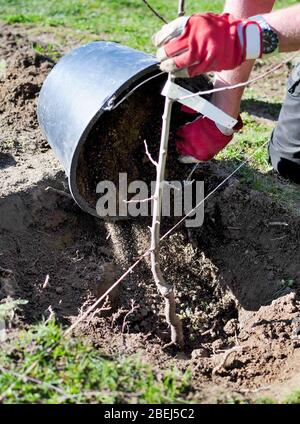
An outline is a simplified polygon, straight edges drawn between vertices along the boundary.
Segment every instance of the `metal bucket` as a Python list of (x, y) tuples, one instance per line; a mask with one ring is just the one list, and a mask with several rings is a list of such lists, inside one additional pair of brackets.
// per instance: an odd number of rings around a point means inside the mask
[(63, 166), (68, 177), (70, 190), (74, 199), (83, 210), (97, 217), (96, 209), (92, 208), (79, 191), (76, 179), (78, 168), (78, 159), (81, 149), (95, 125), (101, 123), (101, 115), (110, 108), (131, 89), (151, 75), (159, 72), (157, 62), (153, 56), (112, 42), (94, 42), (75, 49), (61, 59), (49, 74), (42, 87), (38, 104), (38, 121), (44, 135)]

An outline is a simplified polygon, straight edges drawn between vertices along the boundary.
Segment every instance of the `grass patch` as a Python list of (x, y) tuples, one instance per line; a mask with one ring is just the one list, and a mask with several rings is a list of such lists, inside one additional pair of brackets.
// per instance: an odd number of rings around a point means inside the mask
[(300, 390), (297, 390), (293, 392), (285, 399), (284, 403), (287, 404), (300, 404)]
[[(160, 28), (161, 24), (157, 18), (150, 12), (141, 0), (104, 0), (100, 1), (94, 0), (0, 0), (0, 18), (9, 23), (43, 24), (44, 25), (69, 27), (75, 29), (84, 30), (99, 35), (99, 39), (106, 39), (119, 42), (148, 51), (154, 51), (151, 42), (151, 35)], [(221, 12), (225, 1), (219, 0), (206, 1), (190, 0), (186, 4), (186, 10), (187, 14), (210, 11)], [(162, 0), (150, 0), (153, 7), (169, 21), (176, 17), (177, 5), (177, 0), (166, 1)], [(285, 6), (298, 3), (296, 0), (277, 1), (277, 7)]]
[(255, 403), (258, 404), (268, 404), (268, 405), (272, 404), (276, 404), (279, 402), (277, 402), (273, 399), (269, 397), (261, 397), (257, 399)]
[(57, 62), (61, 56), (61, 53), (53, 44), (49, 43), (45, 45), (44, 45), (40, 43), (34, 42), (32, 46), (33, 50), (37, 53), (41, 55), (46, 56), (53, 60), (55, 62)]
[(265, 193), (289, 209), (295, 211), (297, 211), (300, 200), (300, 187), (278, 178), (269, 162), (267, 142), (270, 138), (272, 130), (275, 124), (267, 124), (260, 122), (254, 117), (247, 112), (243, 112), (242, 117), (244, 122), (244, 126), (243, 130), (236, 134), (233, 141), (218, 155), (217, 159), (226, 161), (232, 164), (232, 169), (235, 169), (241, 161), (247, 161), (247, 163), (238, 173), (241, 182), (253, 189)]
[(284, 399), (280, 401), (277, 401), (267, 396), (260, 397), (256, 399), (255, 403), (258, 404), (300, 404), (300, 390), (295, 390)]
[[(85, 31), (99, 35), (99, 39), (121, 42), (130, 46), (148, 51), (154, 51), (151, 42), (151, 35), (160, 28), (161, 24), (157, 18), (151, 13), (141, 0), (104, 0), (100, 2), (95, 0), (66, 0), (62, 1), (56, 0), (34, 0), (30, 1), (22, 0), (0, 0), (0, 18), (9, 23), (25, 23), (40, 24), (52, 26), (62, 26)], [(176, 18), (177, 0), (170, 2), (159, 0), (152, 0), (151, 4), (164, 16), (169, 20)], [(202, 2), (190, 1), (188, 8), (189, 13), (212, 10), (221, 11), (223, 2), (219, 1)]]
[[(64, 337), (62, 328), (53, 320), (30, 327), (27, 331), (21, 330), (11, 333), (6, 341), (2, 344), (0, 354), (0, 391), (4, 403), (112, 403), (177, 403), (183, 401), (190, 389), (189, 380), (190, 376), (188, 372), (183, 374), (172, 370), (164, 372), (156, 372), (136, 358), (124, 358), (112, 359), (104, 356), (88, 342), (80, 338)], [(22, 378), (24, 372), (32, 367), (26, 378)]]
[(251, 155), (250, 163), (259, 170), (263, 172), (270, 170), (270, 166), (268, 160), (267, 146), (263, 147), (269, 139), (271, 130), (270, 126), (265, 125), (259, 122), (246, 112), (242, 112), (242, 117), (244, 124), (243, 130), (236, 134), (233, 142), (228, 145), (219, 155), (217, 158), (231, 160), (244, 160)]

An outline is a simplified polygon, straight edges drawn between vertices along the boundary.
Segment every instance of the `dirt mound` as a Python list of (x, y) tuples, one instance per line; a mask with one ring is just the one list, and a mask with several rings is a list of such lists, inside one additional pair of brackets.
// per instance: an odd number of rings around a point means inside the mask
[[(161, 348), (169, 339), (169, 331), (163, 317), (163, 303), (153, 283), (148, 259), (120, 285), (111, 300), (112, 309), (103, 316), (98, 314), (89, 318), (77, 331), (86, 334), (104, 350), (110, 353), (141, 354), (144, 360), (161, 367), (171, 366), (192, 370), (194, 386), (200, 393), (212, 387), (215, 392), (220, 385), (237, 391), (285, 380), (295, 370), (298, 341), (300, 270), (298, 260), (300, 256), (300, 223), (299, 219), (264, 195), (246, 188), (236, 178), (231, 178), (206, 204), (204, 225), (200, 228), (192, 230), (181, 226), (163, 242), (161, 250), (162, 269), (165, 276), (175, 284), (179, 312), (184, 324), (186, 347), (184, 354)], [(4, 26), (2, 33), (1, 57), (8, 62), (0, 83), (2, 109), (1, 130), (2, 155), (0, 159), (2, 184), (0, 190), (0, 297), (11, 295), (29, 300), (24, 312), (26, 322), (34, 322), (53, 311), (60, 320), (71, 323), (149, 246), (149, 219), (106, 223), (81, 212), (68, 194), (66, 179), (52, 152), (45, 148), (33, 114), (39, 88), (52, 63), (31, 53), (30, 40)], [(232, 169), (232, 164), (224, 161), (201, 165), (193, 177), (199, 181), (204, 180), (206, 194), (216, 187)], [(163, 234), (177, 221), (171, 218), (163, 220)], [(190, 169), (173, 162), (175, 175), (180, 167), (183, 177)], [(15, 154), (21, 139), (24, 152), (21, 158)], [(9, 53), (17, 44), (19, 52)], [(175, 147), (171, 144), (171, 158)]]

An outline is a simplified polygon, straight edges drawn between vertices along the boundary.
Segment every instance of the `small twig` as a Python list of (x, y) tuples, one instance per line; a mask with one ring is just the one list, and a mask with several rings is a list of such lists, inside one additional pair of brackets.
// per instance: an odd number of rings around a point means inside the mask
[(284, 235), (286, 236), (283, 236), (275, 238), (270, 238), (271, 241), (277, 241), (282, 240), (288, 237), (288, 235)]
[(198, 168), (200, 164), (200, 162), (199, 162), (195, 164), (189, 174), (186, 180), (186, 182), (192, 182), (192, 177), (194, 173)]
[(195, 92), (189, 95), (183, 96), (177, 99), (174, 99), (174, 101), (178, 101), (209, 94), (213, 94), (213, 93), (225, 91), (248, 86), (263, 79), (267, 76), (279, 69), (286, 64), (291, 61), (298, 55), (299, 51), (296, 52), (296, 53), (290, 56), (286, 59), (262, 74), (254, 78), (241, 83), (236, 84), (208, 90)]
[(55, 312), (53, 310), (51, 305), (50, 305), (47, 310), (48, 312), (49, 310), (49, 316), (46, 321), (45, 323), (47, 324), (47, 323), (53, 319), (54, 316), (55, 318)]
[(158, 166), (158, 164), (152, 157), (148, 149), (148, 146), (146, 140), (144, 140), (145, 150), (147, 156), (153, 165), (156, 167)]
[(55, 391), (64, 396), (68, 396), (66, 392), (50, 383), (45, 382), (41, 380), (25, 375), (21, 375), (11, 370), (1, 367), (0, 368), (1, 372), (4, 373), (9, 373), (13, 375), (19, 379), (19, 381), (23, 381), (25, 382), (27, 381), (35, 383), (35, 384), (44, 386), (50, 389)]
[(92, 321), (95, 316), (101, 314), (101, 312), (111, 310), (111, 307), (109, 301), (109, 296), (107, 296), (101, 308), (96, 308), (98, 309), (94, 310), (89, 319), (87, 322), (87, 324), (91, 321)]
[(62, 196), (69, 198), (67, 199), (72, 199), (72, 198), (71, 194), (70, 194), (66, 192), (55, 188), (50, 186), (49, 186), (45, 188), (45, 191), (49, 192), (48, 191), (56, 193), (61, 195)]
[(185, 6), (185, 0), (179, 0), (178, 5), (178, 17), (184, 16), (185, 12), (184, 8)]
[(117, 312), (112, 315), (111, 326), (112, 329), (117, 319), (119, 319), (121, 316), (122, 315), (127, 313), (126, 309), (123, 307), (121, 307)]
[(81, 316), (84, 312), (85, 307), (88, 307), (89, 303), (89, 300), (87, 300), (80, 306), (78, 316)]
[(164, 181), (164, 185), (177, 191), (180, 191), (180, 188), (175, 186), (176, 185), (174, 185), (167, 181)]
[(149, 4), (147, 0), (142, 0), (145, 5), (151, 10), (153, 14), (166, 24), (168, 23), (166, 19), (162, 16)]
[(39, 360), (36, 360), (27, 368), (23, 374), (17, 375), (19, 376), (15, 378), (17, 379), (3, 392), (0, 397), (0, 402), (1, 404), (4, 400), (7, 394), (15, 387), (18, 382), (24, 380), (24, 378), (27, 378), (28, 374), (33, 370), (36, 365), (38, 365)]
[[(82, 403), (87, 403), (87, 399), (94, 398), (98, 398), (109, 396), (113, 396), (117, 398), (119, 398), (121, 394), (123, 395), (122, 396), (129, 399), (134, 398), (138, 398), (143, 394), (139, 392), (127, 393), (121, 393), (120, 391), (103, 390), (99, 391), (95, 390), (96, 391), (84, 391), (80, 393), (76, 394), (66, 394), (66, 396), (63, 396), (59, 397), (58, 401), (60, 404), (66, 400), (71, 399), (76, 399), (81, 398), (85, 399)], [(81, 403), (80, 400), (76, 402)]]
[(213, 334), (214, 331), (217, 325), (217, 321), (215, 321), (210, 329), (207, 330), (200, 334), (202, 335), (200, 336), (204, 336), (209, 334)]
[(238, 351), (243, 349), (243, 347), (241, 346), (234, 346), (234, 347), (226, 351), (222, 360), (220, 364), (215, 367), (212, 372), (212, 377), (214, 377), (218, 371), (220, 371), (225, 365), (227, 360), (231, 354)]
[(124, 317), (122, 327), (122, 334), (126, 333), (125, 332), (125, 328), (128, 327), (128, 323), (127, 318), (132, 314), (140, 307), (139, 305), (135, 305), (135, 302), (132, 298), (131, 300), (131, 309), (128, 311)]
[(269, 222), (269, 224), (267, 225), (272, 226), (283, 226), (287, 227), (288, 225), (288, 223), (284, 222)]
[(49, 283), (49, 274), (47, 274), (45, 280), (43, 284), (42, 289), (46, 289), (48, 287)]
[(144, 203), (149, 202), (153, 200), (154, 200), (154, 196), (151, 196), (151, 197), (144, 199), (137, 199), (127, 200), (123, 200), (123, 202), (127, 204), (134, 203)]
[(235, 336), (234, 334), (235, 338), (236, 346), (240, 346), (240, 342), (238, 338), (238, 334), (236, 329), (235, 331)]

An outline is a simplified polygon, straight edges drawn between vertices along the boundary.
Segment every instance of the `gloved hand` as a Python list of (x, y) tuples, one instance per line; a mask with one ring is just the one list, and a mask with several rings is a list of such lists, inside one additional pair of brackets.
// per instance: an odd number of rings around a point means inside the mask
[(234, 69), (247, 59), (255, 59), (262, 56), (262, 40), (261, 29), (258, 23), (253, 21), (238, 19), (229, 14), (219, 14), (208, 13), (204, 14), (196, 14), (189, 17), (181, 17), (164, 26), (158, 33), (153, 36), (153, 42), (157, 48), (158, 46), (157, 57), (161, 64), (161, 69), (167, 72), (171, 72), (181, 77), (193, 77), (211, 71), (218, 71)]
[[(182, 163), (196, 163), (200, 161), (207, 161), (213, 158), (218, 153), (232, 140), (234, 133), (238, 131), (244, 126), (240, 115), (238, 118), (238, 122), (233, 129), (232, 134), (229, 135), (223, 134), (213, 121), (206, 117), (201, 116), (192, 122), (180, 127), (177, 133), (177, 149), (180, 155), (181, 155), (179, 159)], [(186, 109), (185, 113), (191, 113), (192, 109)]]

